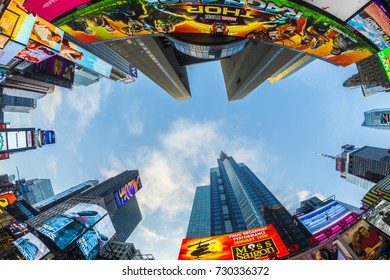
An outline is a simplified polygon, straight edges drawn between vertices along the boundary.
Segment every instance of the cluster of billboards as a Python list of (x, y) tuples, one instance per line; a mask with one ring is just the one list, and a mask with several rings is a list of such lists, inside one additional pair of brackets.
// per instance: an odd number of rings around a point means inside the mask
[(180, 260), (261, 260), (281, 258), (287, 256), (289, 252), (273, 225), (267, 225), (267, 226), (250, 230), (223, 235), (200, 238), (193, 238), (183, 239), (178, 258)]
[[(24, 0), (12, 0), (4, 11), (0, 19), (0, 25), (2, 29), (0, 36), (0, 64), (7, 65), (16, 57), (34, 63), (39, 63), (58, 55), (73, 63), (76, 63), (105, 77), (110, 77), (112, 66), (79, 46), (64, 39), (64, 31), (44, 19), (24, 6)], [(72, 1), (57, 1), (65, 6), (63, 2), (74, 2)], [(59, 64), (57, 60), (57, 71)], [(68, 72), (70, 73), (74, 76), (74, 72)]]
[(94, 1), (76, 0), (71, 1), (65, 0), (50, 1), (38, 0), (26, 0), (25, 7), (86, 44), (120, 38), (163, 33), (183, 33), (224, 35), (264, 41), (292, 48), (322, 58), (338, 65), (346, 66), (372, 55), (390, 46), (389, 13), (379, 1), (366, 0), (362, 1), (351, 0), (346, 7), (344, 2), (331, 2), (323, 0), (289, 1), (284, 0), (262, 1), (237, 1), (233, 0), (217, 1), (196, 1), (182, 0), (178, 1), (138, 0), (125, 0), (121, 1), (111, 0), (98, 0)]
[(64, 250), (71, 244), (75, 242), (86, 259), (93, 259), (101, 248), (116, 234), (115, 230), (107, 211), (98, 205), (85, 203), (79, 203), (64, 213), (53, 218), (37, 228), (37, 231), (59, 249)]

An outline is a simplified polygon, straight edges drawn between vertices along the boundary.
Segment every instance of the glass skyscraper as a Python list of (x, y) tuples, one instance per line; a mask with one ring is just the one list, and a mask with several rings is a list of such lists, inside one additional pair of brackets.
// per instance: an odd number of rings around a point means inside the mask
[(294, 219), (287, 210), (270, 191), (244, 163), (236, 163), (234, 159), (222, 152), (218, 161), (218, 167), (210, 169), (210, 185), (197, 187), (187, 233), (185, 238), (205, 237), (243, 231), (260, 227), (271, 224), (273, 225), (287, 247), (298, 245), (300, 249), (309, 246), (310, 233), (298, 223)]

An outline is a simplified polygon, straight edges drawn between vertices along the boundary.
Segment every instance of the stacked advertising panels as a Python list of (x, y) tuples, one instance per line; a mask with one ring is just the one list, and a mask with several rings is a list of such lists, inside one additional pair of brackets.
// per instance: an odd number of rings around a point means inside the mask
[(15, 246), (26, 260), (38, 260), (42, 258), (47, 255), (50, 251), (42, 241), (37, 237), (31, 233), (29, 233), (21, 237), (14, 241)]
[(272, 225), (267, 225), (267, 226), (250, 230), (223, 235), (200, 238), (193, 238), (183, 239), (178, 259), (181, 260), (258, 260), (277, 259), (287, 256), (289, 252), (276, 230)]
[(66, 250), (71, 244), (77, 244), (77, 246), (85, 258), (86, 259), (93, 259), (97, 254), (100, 249), (104, 247), (109, 240), (115, 235), (115, 230), (107, 211), (101, 207), (97, 205), (85, 203), (80, 203), (63, 213), (48, 221), (41, 226), (37, 228), (37, 230), (47, 242), (53, 245), (58, 249), (62, 251)]
[[(8, 6), (4, 11), (0, 19), (0, 26), (3, 31), (0, 37), (0, 45), (1, 49), (0, 64), (5, 65), (11, 63), (16, 66), (15, 59), (24, 60), (34, 63), (40, 63), (51, 57), (58, 55), (71, 62), (70, 67), (75, 63), (87, 68), (105, 77), (110, 77), (112, 67), (107, 63), (84, 49), (64, 39), (64, 31), (58, 28), (38, 15), (28, 9), (24, 5), (24, 0), (12, 0)], [(67, 79), (72, 80), (74, 75), (74, 67), (68, 68), (66, 73), (66, 67), (63, 69), (66, 74), (61, 76), (61, 60), (56, 60), (56, 65), (44, 65), (43, 68), (49, 67), (49, 75), (60, 75), (62, 79)]]
[(358, 214), (350, 211), (336, 201), (329, 200), (326, 204), (314, 210), (304, 214), (296, 215), (298, 219), (309, 231), (313, 236), (313, 241), (323, 243), (329, 239), (344, 231), (349, 225), (355, 223), (360, 214)]
[(374, 54), (389, 46), (389, 30), (390, 23), (387, 12), (379, 1), (361, 0), (350, 0), (346, 6), (345, 2), (331, 3), (323, 0), (291, 1), (282, 0), (264, 1), (240, 1), (227, 0), (222, 2), (183, 0), (179, 1), (135, 0), (102, 0), (90, 1), (78, 0), (74, 1), (60, 0), (55, 1), (33, 0), (26, 0), (25, 7), (44, 18), (80, 41), (87, 44), (127, 37), (157, 34), (178, 34), (182, 33), (199, 34), (206, 34), (259, 40), (291, 48), (328, 61), (335, 64), (344, 66), (354, 63)]

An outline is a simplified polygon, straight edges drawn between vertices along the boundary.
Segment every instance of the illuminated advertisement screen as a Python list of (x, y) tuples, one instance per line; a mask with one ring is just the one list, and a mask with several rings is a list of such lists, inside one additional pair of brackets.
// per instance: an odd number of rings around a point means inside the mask
[(375, 206), (375, 208), (368, 213), (365, 219), (365, 220), (376, 228), (378, 229), (389, 237), (390, 237), (390, 202), (386, 201), (387, 200), (382, 200), (379, 204)]
[(23, 256), (26, 260), (38, 260), (47, 255), (50, 251), (42, 241), (37, 237), (31, 233), (29, 233), (13, 242), (15, 246), (18, 250)]
[(387, 248), (388, 244), (385, 239), (379, 232), (376, 228), (370, 225), (364, 220), (360, 220), (349, 229), (340, 235), (346, 244), (347, 243), (352, 252), (355, 254), (357, 259), (364, 260), (369, 260), (378, 259), (384, 249)]
[(28, 43), (31, 32), (33, 28), (35, 22), (36, 16), (23, 7), (24, 0), (12, 0), (9, 5), (7, 9), (15, 15), (13, 21), (17, 16), (17, 21), (14, 27), (12, 32), (11, 39), (25, 45)]
[(90, 229), (77, 240), (76, 243), (86, 259), (90, 260), (94, 258), (97, 254), (106, 244), (114, 235), (116, 232), (109, 216), (110, 215), (106, 215), (103, 219), (98, 222), (92, 229)]
[(7, 137), (6, 132), (0, 132), (0, 151), (4, 151), (8, 150), (7, 141)]
[(350, 211), (335, 201), (331, 201), (331, 202), (311, 212), (297, 217), (306, 228), (313, 234), (315, 234), (326, 229), (331, 225), (346, 217), (346, 216), (352, 212)]
[(139, 0), (103, 0), (84, 7), (55, 19), (52, 23), (72, 36), (86, 44), (126, 37), (164, 33), (182, 33), (215, 34), (219, 36), (223, 35), (260, 40), (295, 49), (322, 58), (339, 65), (346, 66), (361, 60), (375, 53), (380, 49), (375, 49), (359, 36), (343, 25), (338, 23), (322, 14), (294, 2), (282, 0), (252, 2), (225, 0), (223, 4), (200, 1), (165, 1), (160, 3), (156, 0), (143, 1)]
[(389, 81), (390, 81), (390, 48), (385, 49), (377, 53), (377, 57), (378, 56), (384, 70), (387, 76)]
[(88, 230), (94, 226), (103, 216), (107, 214), (107, 211), (101, 207), (93, 204), (79, 203), (64, 213), (51, 219), (41, 226), (37, 228), (37, 231), (52, 241), (58, 248), (62, 250), (64, 249)]
[(20, 51), (16, 56), (16, 57), (29, 61), (29, 62), (38, 63), (51, 57), (56, 55), (58, 53), (53, 50), (47, 47), (35, 42), (31, 40), (27, 43), (27, 44), (25, 48)]
[(34, 136), (32, 131), (28, 131), (26, 132), (27, 142), (27, 147), (32, 147), (36, 146), (34, 144)]
[(26, 148), (27, 146), (27, 144), (26, 131), (9, 131), (7, 132), (8, 150), (10, 150), (10, 151), (15, 149)]
[(342, 172), (344, 172), (345, 171), (346, 159), (345, 159), (341, 157), (337, 157), (336, 160), (336, 170)]
[(267, 226), (250, 230), (223, 235), (200, 238), (195, 238), (183, 239), (178, 258), (180, 260), (262, 260), (285, 257), (290, 253), (272, 224)]
[(75, 68), (75, 63), (64, 58), (58, 55), (49, 58), (44, 61), (33, 65), (33, 71), (37, 73), (43, 73), (54, 78), (64, 81), (72, 83), (74, 82)]
[(71, 0), (61, 1), (55, 0), (57, 1), (43, 0), (25, 0), (24, 6), (31, 11), (39, 15), (49, 21), (50, 21), (63, 14), (77, 7), (92, 1), (91, 0)]
[(389, 125), (390, 123), (390, 114), (386, 113), (381, 113), (380, 116), (380, 123), (383, 124)]
[(378, 199), (380, 197), (388, 201), (390, 201), (390, 175), (389, 175), (380, 181), (370, 189), (362, 199), (362, 202), (366, 205), (371, 205), (375, 203)]
[(379, 7), (374, 1), (362, 11), (350, 20), (349, 19), (348, 24), (360, 33), (374, 44), (380, 50), (390, 47), (390, 20), (383, 9), (386, 9), (383, 7)]
[(0, 51), (0, 64), (5, 65), (6, 65), (21, 51), (25, 48), (25, 46), (12, 41), (8, 41), (2, 50), (1, 48)]
[(340, 0), (336, 1), (322, 0), (301, 0), (307, 3), (320, 9), (327, 13), (328, 13), (344, 21), (345, 21), (352, 16), (368, 3), (372, 0)]
[(5, 193), (7, 194), (2, 194), (0, 197), (0, 207), (5, 207), (11, 204), (12, 204), (17, 201), (17, 199), (15, 195), (11, 193)]
[(64, 35), (64, 31), (63, 31), (56, 27), (52, 24), (44, 20), (43, 18), (37, 17), (32, 29), (30, 36), (30, 39), (35, 41), (43, 45), (55, 50), (59, 52), (61, 48), (62, 39)]
[(63, 38), (61, 48), (59, 55), (65, 58), (89, 69), (106, 77), (110, 77), (112, 66), (79, 46)]
[(55, 142), (55, 132), (51, 130), (46, 130), (43, 132), (45, 136), (45, 144), (54, 144)]
[(323, 244), (317, 246), (306, 251), (305, 252), (294, 257), (291, 259), (302, 260), (352, 260), (353, 258), (349, 252), (341, 241), (337, 239), (333, 239)]
[(132, 179), (132, 180), (117, 190), (113, 193), (118, 209), (122, 206), (135, 195), (136, 192), (142, 188), (141, 179), (140, 181), (140, 177), (138, 174), (137, 178)]

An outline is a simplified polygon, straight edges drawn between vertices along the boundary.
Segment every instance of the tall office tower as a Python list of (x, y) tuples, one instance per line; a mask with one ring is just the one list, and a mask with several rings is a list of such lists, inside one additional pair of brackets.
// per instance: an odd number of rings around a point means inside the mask
[(105, 246), (99, 253), (96, 259), (99, 260), (154, 260), (155, 258), (150, 254), (142, 254), (140, 250), (136, 249), (133, 243), (122, 242), (114, 241), (114, 240), (109, 242), (109, 246)]
[(94, 187), (80, 193), (79, 196), (94, 198), (103, 198), (117, 234), (115, 239), (116, 241), (125, 242), (130, 235), (142, 219), (142, 217), (138, 203), (135, 194), (142, 186), (138, 171), (136, 169), (131, 171), (126, 171), (99, 184)]
[(82, 192), (90, 188), (94, 187), (99, 183), (98, 180), (89, 180), (85, 182), (77, 185), (66, 190), (53, 196), (32, 205), (34, 208), (40, 211), (45, 211), (72, 197), (79, 195)]
[(334, 159), (336, 162), (336, 170), (340, 172), (342, 178), (344, 178), (348, 181), (361, 187), (368, 190), (375, 184), (390, 174), (390, 149), (366, 146), (358, 148), (353, 145), (348, 144), (341, 147), (343, 152), (335, 157), (321, 154), (319, 154)]
[(390, 82), (382, 65), (380, 61), (378, 56), (374, 55), (355, 63), (359, 72), (353, 75), (344, 82), (343, 87), (361, 87), (364, 96), (369, 96), (383, 91), (390, 92)]
[(24, 185), (18, 187), (17, 194), (18, 199), (23, 199), (31, 205), (37, 203), (55, 195), (51, 183), (50, 179), (30, 179), (32, 180), (27, 180), (22, 184)]
[[(176, 35), (155, 36), (151, 37), (143, 36), (135, 38), (117, 40), (103, 43), (108, 47), (123, 57), (177, 100), (182, 100), (191, 98), (190, 82), (188, 78), (186, 66), (198, 63), (220, 60), (224, 77), (228, 98), (230, 100), (242, 99), (267, 79), (274, 82), (290, 75), (314, 60), (311, 56), (286, 48), (257, 41), (251, 41), (247, 39), (239, 39), (232, 37), (220, 37), (203, 34), (202, 36), (198, 35), (174, 34)], [(195, 38), (199, 39), (203, 44), (194, 42)], [(208, 42), (207, 46), (204, 42)]]
[(23, 97), (13, 96), (4, 95), (0, 95), (0, 109), (4, 112), (28, 113), (30, 112), (37, 107), (37, 100), (35, 99)]
[(364, 121), (362, 124), (362, 126), (380, 129), (390, 129), (390, 109), (375, 109), (368, 111), (364, 112)]
[(222, 152), (218, 161), (218, 167), (210, 169), (210, 185), (197, 187), (189, 223), (187, 231), (186, 238), (205, 237), (238, 232), (261, 227), (272, 224), (287, 247), (299, 245), (299, 248), (304, 248), (309, 245), (310, 233), (301, 225), (295, 222), (293, 217), (287, 210), (270, 191), (253, 173), (244, 163), (236, 163), (234, 159)]

